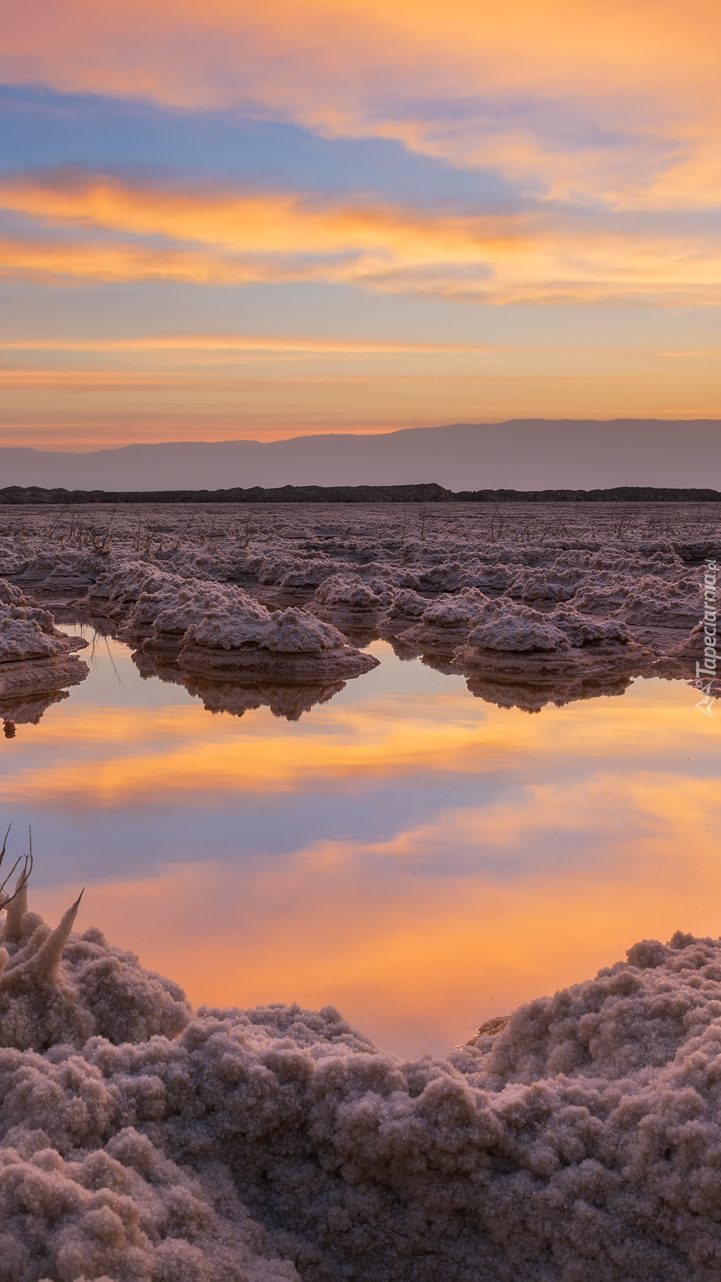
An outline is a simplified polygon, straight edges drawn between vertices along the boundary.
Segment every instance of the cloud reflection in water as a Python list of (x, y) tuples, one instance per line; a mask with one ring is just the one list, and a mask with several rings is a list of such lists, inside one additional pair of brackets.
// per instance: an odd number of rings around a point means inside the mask
[(383, 665), (292, 723), (252, 707), (242, 717), (208, 712), (181, 687), (140, 678), (123, 646), (112, 646), (119, 680), (110, 681), (108, 654), (98, 648), (99, 673), (6, 748), (3, 809), (19, 825), (31, 821), (39, 858), (38, 907), (52, 918), (78, 881), (90, 884), (85, 917), (186, 987), (193, 1001), (239, 1005), (296, 1000), (311, 1007), (332, 1003), (384, 1045), (407, 1052), (438, 1051), (471, 1035), (478, 1022), (611, 963), (641, 936), (668, 937), (677, 927), (717, 935), (720, 876), (717, 855), (720, 804), (713, 765), (719, 727), (696, 712), (687, 686), (657, 681), (635, 683), (623, 697), (588, 700), (533, 716), (471, 698), (462, 680), (395, 659), (388, 646), (377, 646)]

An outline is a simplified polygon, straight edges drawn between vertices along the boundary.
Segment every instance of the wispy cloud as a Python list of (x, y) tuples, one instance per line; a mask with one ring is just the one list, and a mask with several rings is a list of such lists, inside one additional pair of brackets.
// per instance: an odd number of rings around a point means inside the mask
[(691, 228), (673, 218), (650, 224), (644, 216), (626, 217), (611, 228), (602, 220), (540, 210), (500, 214), (422, 209), (369, 199), (322, 201), (306, 193), (245, 191), (226, 186), (163, 182), (68, 169), (10, 175), (0, 182), (0, 208), (24, 220), (21, 233), (6, 235), (0, 248), (7, 273), (48, 281), (98, 280), (102, 281), (167, 280), (201, 284), (314, 281), (354, 285), (376, 292), (414, 293), (492, 303), (641, 301), (668, 304), (721, 302), (721, 240), (706, 223)]
[(505, 5), (448, 0), (442, 11), (430, 0), (389, 4), (376, 0), (272, 0), (261, 6), (246, 0), (189, 0), (127, 1), (121, 8), (85, 0), (38, 0), (31, 6), (12, 6), (4, 19), (0, 75), (10, 83), (37, 82), (60, 89), (154, 100), (183, 110), (228, 110), (251, 117), (290, 120), (329, 136), (392, 137), (453, 164), (493, 166), (546, 198), (598, 202), (615, 207), (705, 208), (717, 204), (721, 187), (717, 50), (721, 13), (712, 0), (697, 0), (685, 7), (668, 0), (608, 0), (602, 7), (587, 0), (557, 0), (551, 7), (536, 0), (517, 0)]
[(240, 335), (220, 334), (172, 334), (119, 339), (68, 339), (62, 338), (9, 340), (0, 338), (0, 351), (137, 353), (168, 352), (230, 353), (302, 355), (420, 355), (479, 354), (503, 351), (518, 351), (517, 347), (503, 348), (497, 345), (435, 343), (427, 342), (405, 342), (380, 339), (352, 339), (273, 335)]

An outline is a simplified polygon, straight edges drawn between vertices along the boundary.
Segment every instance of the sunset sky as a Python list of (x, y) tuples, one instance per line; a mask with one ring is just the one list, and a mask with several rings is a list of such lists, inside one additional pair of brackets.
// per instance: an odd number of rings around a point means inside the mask
[(721, 415), (718, 369), (721, 346), (721, 96), (718, 92), (721, 8), (708, 0), (628, 0), (489, 3), (485, 0), (383, 0), (144, 0), (33, 0), (33, 4), (1, 3), (0, 82), (0, 443), (76, 449), (157, 440), (273, 439), (318, 431), (371, 431), (515, 417), (715, 417)]

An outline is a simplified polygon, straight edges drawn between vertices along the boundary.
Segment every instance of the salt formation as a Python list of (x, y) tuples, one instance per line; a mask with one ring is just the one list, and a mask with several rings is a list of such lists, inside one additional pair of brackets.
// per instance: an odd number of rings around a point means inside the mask
[(174, 586), (179, 588), (185, 580), (182, 575), (173, 575), (152, 562), (121, 558), (103, 571), (89, 589), (87, 595), (88, 603), (97, 606), (102, 605), (109, 613), (125, 618), (129, 607), (135, 604), (142, 595), (170, 591)]
[(52, 614), (32, 602), (16, 587), (0, 578), (0, 701), (16, 701), (52, 693), (83, 680), (88, 672), (87, 666), (72, 653), (87, 644), (83, 639), (69, 636), (55, 628)]
[[(628, 674), (693, 678), (696, 657), (686, 646), (702, 613), (700, 564), (721, 552), (713, 505), (568, 503), (534, 504), (439, 503), (421, 507), (387, 504), (291, 504), (120, 505), (116, 508), (7, 508), (0, 546), (0, 572), (41, 598), (54, 612), (64, 600), (81, 618), (100, 622), (125, 640), (172, 663), (185, 651), (185, 670), (254, 681), (333, 682), (367, 669), (368, 662), (356, 651), (381, 635), (404, 657), (420, 656), (444, 672), (468, 671), (474, 691), (504, 680), (508, 690), (554, 677), (563, 703), (576, 682), (624, 680)], [(244, 636), (239, 621), (232, 646), (209, 641), (221, 615), (252, 616), (250, 601), (274, 614), (300, 610), (296, 623), (315, 648), (283, 650)], [(544, 628), (564, 631), (568, 647), (557, 636), (554, 648), (518, 649), (519, 634), (533, 624), (539, 638)], [(563, 607), (586, 619), (584, 639), (574, 640), (558, 612)], [(319, 621), (336, 629), (336, 657), (314, 629)], [(619, 631), (591, 638), (590, 630), (603, 623), (628, 632), (624, 640)], [(488, 624), (493, 645), (478, 644), (479, 630)], [(546, 622), (513, 613), (512, 607), (536, 611)]]
[(543, 614), (526, 606), (495, 602), (496, 609), (490, 618), (485, 618), (470, 632), (467, 645), (459, 647), (454, 654), (453, 665), (464, 671), (482, 669), (488, 676), (511, 675), (529, 679), (584, 672), (588, 675), (617, 674), (632, 668), (640, 672), (654, 657), (652, 652), (633, 641), (626, 625), (616, 620), (592, 620), (571, 606), (559, 605), (549, 614)]
[(718, 1155), (721, 1125), (721, 941), (677, 933), (667, 945), (646, 939), (595, 978), (523, 1006), (507, 1019), (490, 1020), (470, 1043), (442, 1059), (404, 1060), (380, 1051), (329, 1007), (314, 1013), (292, 1005), (192, 1012), (178, 987), (142, 969), (134, 956), (108, 945), (98, 930), (73, 933), (77, 902), (53, 930), (28, 909), (23, 879), (6, 907), (0, 962), (0, 1276), (6, 1282), (439, 1282), (636, 1282), (716, 1282), (721, 1256)]
[(60, 594), (70, 591), (86, 590), (107, 567), (107, 556), (66, 549), (62, 547), (54, 551), (45, 550), (26, 557), (22, 563), (5, 570), (21, 584), (44, 596)]
[[(130, 574), (124, 583), (116, 576), (107, 575), (104, 585), (109, 591), (108, 601), (117, 600), (121, 591), (126, 605), (130, 596), (135, 600), (117, 634), (123, 639), (140, 647), (145, 653), (178, 660), (181, 671), (220, 678), (275, 679), (316, 683), (320, 677), (328, 684), (341, 677), (354, 677), (378, 665), (376, 660), (357, 651), (335, 627), (293, 607), (273, 612), (239, 587), (155, 572)], [(360, 601), (379, 600), (362, 585), (352, 585)]]
[(234, 599), (240, 608), (245, 607), (249, 599), (243, 591), (196, 579), (186, 581), (178, 580), (177, 576), (167, 576), (167, 580), (158, 581), (149, 589), (141, 592), (118, 634), (132, 643), (140, 641), (145, 652), (176, 656), (182, 648), (184, 636), (190, 625), (202, 622), (207, 612), (215, 607), (232, 607)]
[(263, 606), (247, 597), (244, 602), (233, 602), (206, 612), (202, 620), (187, 629), (178, 662), (184, 670), (209, 676), (282, 677), (298, 681), (357, 676), (376, 667), (379, 661), (347, 644), (345, 638), (335, 627), (293, 607), (271, 613)]
[(428, 600), (412, 589), (404, 588), (394, 593), (387, 609), (379, 622), (379, 627), (385, 632), (396, 635), (404, 631), (421, 617), (425, 612), (429, 604)]
[(374, 612), (383, 607), (383, 597), (377, 592), (358, 575), (333, 575), (324, 580), (315, 593), (314, 600), (318, 605), (341, 612)]
[(57, 1045), (80, 1048), (95, 1034), (115, 1043), (145, 1040), (157, 1033), (172, 1038), (184, 1027), (192, 1013), (181, 989), (164, 978), (141, 972), (136, 957), (117, 949), (109, 949), (96, 931), (68, 943), (80, 901), (70, 908), (54, 931), (27, 907), (27, 883), (23, 883), (7, 907), (0, 956), (0, 1046), (43, 1052)]
[(502, 607), (475, 588), (466, 588), (455, 595), (443, 594), (427, 606), (419, 621), (397, 635), (405, 644), (417, 647), (423, 654), (446, 653), (450, 654), (467, 638), (470, 631), (482, 618), (494, 616)]

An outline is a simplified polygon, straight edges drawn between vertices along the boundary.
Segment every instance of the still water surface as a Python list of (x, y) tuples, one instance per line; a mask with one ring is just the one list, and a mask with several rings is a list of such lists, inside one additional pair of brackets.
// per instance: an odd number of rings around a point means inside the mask
[(330, 1003), (381, 1045), (404, 1054), (441, 1053), (472, 1035), (479, 1023), (617, 961), (637, 938), (670, 936), (677, 928), (717, 936), (721, 933), (721, 792), (717, 779), (721, 725), (693, 706), (698, 696), (685, 683), (639, 680), (621, 697), (602, 697), (535, 714), (495, 707), (469, 695), (462, 677), (445, 676), (416, 661), (401, 663), (383, 641), (372, 646), (382, 665), (292, 723), (273, 716), (267, 707), (236, 716), (209, 712), (180, 686), (141, 678), (124, 644), (98, 638), (87, 681), (2, 745), (2, 812), (14, 826), (14, 856), (30, 823), (36, 859), (33, 905), (53, 922), (85, 884), (79, 929), (97, 923), (114, 943), (136, 950), (144, 964), (179, 981), (195, 1004), (240, 1005), (295, 1001), (314, 1008)]

